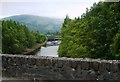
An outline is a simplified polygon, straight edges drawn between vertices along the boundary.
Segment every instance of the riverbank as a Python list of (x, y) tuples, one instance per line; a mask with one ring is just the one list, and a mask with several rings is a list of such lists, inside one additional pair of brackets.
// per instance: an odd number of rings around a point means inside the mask
[(25, 49), (23, 53), (21, 54), (26, 55), (32, 55), (36, 53), (41, 47), (42, 46), (46, 44), (47, 42), (47, 38), (46, 41), (41, 44), (40, 43), (34, 44), (36, 45), (30, 48)]
[(41, 44), (37, 43), (36, 45), (30, 48), (25, 49), (24, 52), (25, 53), (21, 53), (25, 55), (30, 55), (34, 54), (37, 50), (41, 48)]

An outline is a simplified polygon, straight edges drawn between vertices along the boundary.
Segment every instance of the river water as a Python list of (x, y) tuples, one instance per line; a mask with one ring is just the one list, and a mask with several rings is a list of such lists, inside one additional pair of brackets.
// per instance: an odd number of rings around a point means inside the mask
[(38, 56), (47, 56), (58, 57), (58, 51), (57, 53), (59, 45), (50, 46), (50, 45), (46, 47), (41, 47), (41, 49), (35, 54)]

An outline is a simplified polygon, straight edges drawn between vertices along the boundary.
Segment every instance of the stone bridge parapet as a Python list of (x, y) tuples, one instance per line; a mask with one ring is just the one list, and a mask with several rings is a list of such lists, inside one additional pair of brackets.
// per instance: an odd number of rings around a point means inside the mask
[(91, 59), (85, 58), (87, 59), (79, 58), (68, 58), (50, 57), (36, 56), (28, 55), (30, 56), (22, 55), (7, 55), (3, 54), (5, 55), (1, 55), (2, 59), (2, 77), (17, 78), (31, 79), (46, 80), (120, 80), (120, 60), (105, 60), (95, 59)]

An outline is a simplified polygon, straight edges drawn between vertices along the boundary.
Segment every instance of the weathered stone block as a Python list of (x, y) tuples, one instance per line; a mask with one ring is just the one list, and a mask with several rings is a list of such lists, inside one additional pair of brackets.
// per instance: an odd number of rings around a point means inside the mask
[(96, 71), (98, 71), (99, 70), (100, 62), (96, 61), (90, 61), (90, 69)]
[(119, 71), (118, 63), (111, 63), (110, 69), (111, 67), (110, 71), (114, 73), (116, 72), (120, 72)]
[(96, 71), (90, 70), (89, 70), (88, 74), (85, 79), (86, 80), (97, 80), (97, 76), (95, 72)]
[(99, 69), (99, 70), (102, 74), (102, 72), (106, 72), (107, 71), (106, 67), (107, 69), (106, 64), (106, 63), (107, 62), (104, 61), (100, 62)]
[(88, 61), (83, 61), (85, 60), (81, 61), (81, 69), (85, 70), (89, 70), (90, 62)]

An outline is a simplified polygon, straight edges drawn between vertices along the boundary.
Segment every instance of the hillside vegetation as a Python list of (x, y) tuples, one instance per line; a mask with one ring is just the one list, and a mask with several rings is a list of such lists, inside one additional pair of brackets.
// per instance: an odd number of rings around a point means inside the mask
[(73, 20), (68, 17), (70, 16), (66, 16), (65, 20), (64, 18), (64, 23), (63, 23), (61, 31), (61, 35), (62, 39), (61, 44), (58, 51), (60, 57), (83, 57), (93, 58), (116, 59), (120, 59), (120, 3), (116, 3), (110, 2), (112, 3), (106, 2), (100, 2), (97, 4), (95, 3), (90, 9), (86, 9), (86, 13), (85, 13), (80, 17), (76, 18)]
[(60, 31), (63, 21), (62, 19), (51, 18), (39, 16), (29, 15), (15, 15), (17, 16), (12, 16), (4, 18), (3, 20), (10, 20), (10, 19), (18, 22), (22, 24), (26, 24), (31, 31), (37, 31), (37, 30), (41, 33), (45, 33), (52, 32), (50, 33), (60, 32)]
[(10, 20), (6, 20), (5, 22), (4, 20), (0, 22), (2, 22), (2, 53), (5, 54), (19, 54), (23, 53), (26, 48), (30, 48), (32, 47), (37, 43), (41, 43), (45, 41), (46, 37), (45, 35), (41, 34), (40, 33), (36, 31), (37, 32), (31, 32), (26, 25), (21, 24), (18, 22)]

